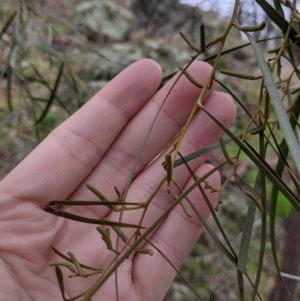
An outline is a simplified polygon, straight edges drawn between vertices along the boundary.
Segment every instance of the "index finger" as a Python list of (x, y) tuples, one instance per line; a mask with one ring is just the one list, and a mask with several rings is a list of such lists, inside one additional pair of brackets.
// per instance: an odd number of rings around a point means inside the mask
[(127, 123), (143, 106), (154, 94), (161, 80), (161, 69), (157, 63), (148, 59), (144, 59), (133, 64), (121, 73), (99, 92), (78, 111), (55, 130), (0, 183), (0, 190), (13, 195), (19, 198), (38, 201), (42, 205), (55, 198), (65, 198), (70, 195), (83, 180), (93, 169), (119, 133)]

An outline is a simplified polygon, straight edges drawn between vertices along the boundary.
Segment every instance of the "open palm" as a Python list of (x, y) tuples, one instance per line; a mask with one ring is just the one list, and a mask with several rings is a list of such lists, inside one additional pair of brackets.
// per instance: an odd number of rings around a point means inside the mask
[[(23, 300), (62, 300), (56, 277), (54, 268), (49, 266), (49, 262), (60, 259), (53, 251), (51, 245), (65, 254), (71, 250), (80, 262), (93, 267), (104, 268), (114, 256), (114, 252), (108, 251), (94, 225), (76, 222), (52, 215), (43, 210), (49, 201), (57, 199), (90, 200), (98, 199), (84, 186), (88, 183), (96, 187), (112, 201), (118, 200), (113, 186), (123, 192), (139, 148), (151, 122), (171, 84), (169, 83), (155, 94), (161, 80), (161, 69), (155, 62), (147, 59), (135, 63), (122, 72), (71, 117), (51, 133), (45, 140), (0, 183), (0, 300), (18, 301)], [(183, 125), (197, 99), (200, 90), (191, 84), (186, 78), (182, 77), (171, 93), (159, 116), (142, 154), (126, 199), (131, 202), (142, 202), (146, 200), (159, 183), (165, 172), (161, 166), (163, 155), (151, 164), (149, 164), (174, 138)], [(176, 273), (160, 253), (155, 250), (153, 256), (137, 253), (125, 260), (118, 270), (118, 290), (120, 300), (162, 300)], [(163, 252), (176, 267), (180, 266), (199, 237), (203, 227), (194, 215), (190, 218), (186, 217), (181, 207), (177, 206), (150, 238), (151, 242)], [(180, 151), (185, 155), (214, 142), (219, 138), (221, 131), (203, 112), (199, 111), (188, 130)], [(205, 95), (205, 106), (226, 125), (230, 125), (234, 119), (235, 109), (232, 100), (225, 94), (217, 92), (213, 93), (211, 88)], [(148, 227), (168, 207), (172, 199), (163, 186), (151, 203), (144, 219), (143, 226)], [(92, 276), (85, 279), (78, 277), (70, 279), (66, 277), (70, 273), (64, 268), (65, 288), (66, 297), (71, 298), (88, 289), (99, 276)], [(110, 220), (118, 220), (119, 214), (104, 206), (88, 207), (66, 208), (69, 212), (95, 219), (106, 217)], [(114, 277), (110, 277), (92, 300), (116, 300)], [(189, 72), (201, 82), (205, 82), (211, 69), (209, 65), (197, 61), (189, 68)], [(191, 181), (188, 171), (182, 166), (174, 170), (175, 178), (183, 188), (188, 186)], [(207, 219), (209, 212), (200, 194), (195, 190), (189, 196)], [(191, 163), (191, 167), (199, 174), (204, 174), (212, 168), (201, 157)], [(122, 222), (135, 223), (139, 221), (141, 210), (125, 211)], [(209, 179), (212, 186), (219, 187), (219, 175), (215, 172)], [(212, 203), (216, 200), (217, 194), (208, 194)]]

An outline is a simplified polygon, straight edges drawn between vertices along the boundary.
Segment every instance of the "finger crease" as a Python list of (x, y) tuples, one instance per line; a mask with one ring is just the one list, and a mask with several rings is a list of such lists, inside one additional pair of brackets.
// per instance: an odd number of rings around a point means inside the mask
[(79, 134), (75, 132), (70, 129), (66, 128), (67, 132), (64, 136), (69, 137), (66, 139), (62, 139), (54, 130), (51, 134), (66, 151), (67, 154), (72, 157), (77, 161), (88, 167), (89, 169), (94, 168), (102, 156), (104, 152), (101, 148), (97, 147), (97, 145), (91, 140), (84, 136), (80, 136)]
[[(113, 98), (118, 98), (118, 101), (116, 102), (112, 102), (111, 99), (104, 94), (101, 95), (101, 100), (102, 100), (107, 104), (117, 110), (121, 115), (125, 117), (126, 121), (126, 123), (130, 120), (131, 116), (131, 112), (129, 112), (127, 113), (126, 109), (128, 106), (128, 102), (130, 102), (129, 100), (125, 101), (122, 96), (119, 95), (115, 93), (114, 97), (110, 97)], [(125, 109), (123, 105), (123, 104), (125, 104)]]
[[(121, 172), (127, 176), (130, 174), (132, 167), (134, 161), (135, 161), (136, 157), (128, 153), (126, 153), (115, 148), (111, 147), (109, 152), (107, 153), (105, 158), (111, 166), (113, 166), (119, 172)], [(137, 167), (137, 171), (142, 169), (143, 167), (144, 169), (145, 164), (139, 161)], [(123, 171), (124, 167), (127, 170)]]
[(160, 234), (155, 234), (151, 239), (151, 241), (153, 244), (154, 245), (164, 253), (162, 254), (168, 254), (168, 258), (176, 268), (180, 268), (184, 258), (185, 258), (186, 254), (182, 253), (180, 253), (178, 249), (175, 249), (168, 244), (166, 239), (161, 239), (159, 235)]
[[(174, 119), (174, 115), (170, 114), (169, 110), (164, 106), (163, 106), (161, 110), (161, 114), (162, 112), (168, 119), (172, 121), (172, 123), (178, 128), (176, 129), (180, 129), (182, 126), (182, 122), (178, 121), (175, 117)], [(155, 102), (154, 103), (159, 109), (161, 105)]]

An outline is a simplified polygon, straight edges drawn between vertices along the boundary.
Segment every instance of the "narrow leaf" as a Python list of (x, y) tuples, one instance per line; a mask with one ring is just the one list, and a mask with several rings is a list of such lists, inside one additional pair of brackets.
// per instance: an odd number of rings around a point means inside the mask
[(14, 19), (17, 12), (16, 10), (7, 21), (4, 25), (4, 26), (1, 31), (0, 34), (0, 39), (1, 39), (3, 35), (6, 31)]
[[(62, 253), (58, 250), (52, 246), (51, 247), (54, 252), (55, 253), (59, 256), (67, 261), (71, 262), (72, 264), (72, 260), (67, 256)], [(83, 266), (83, 268), (95, 271), (101, 272), (103, 270), (101, 269), (96, 269), (92, 267), (85, 265), (81, 263), (80, 264), (82, 268)]]
[(264, 159), (260, 157), (258, 153), (248, 144), (244, 145), (244, 143), (239, 139), (222, 123), (207, 110), (203, 106), (202, 109), (203, 110), (223, 129), (225, 133), (232, 138), (232, 139), (245, 153), (255, 164), (269, 179), (273, 184), (277, 186), (280, 190), (300, 213), (300, 205), (297, 199), (293, 193), (288, 187), (278, 176)]
[(114, 272), (126, 259), (130, 256), (143, 241), (148, 236), (162, 223), (169, 214), (179, 203), (183, 199), (194, 189), (202, 182), (206, 179), (218, 169), (213, 168), (204, 176), (200, 178), (182, 193), (177, 200), (172, 203), (160, 216), (146, 231), (141, 235), (139, 237), (131, 246), (127, 251), (124, 251), (122, 255), (116, 260), (115, 264), (106, 271), (105, 275), (101, 275), (95, 282), (87, 292), (83, 300), (86, 301), (90, 300), (91, 298)]
[[(220, 147), (220, 141), (218, 141), (195, 152), (188, 155), (184, 157), (184, 160), (187, 162), (191, 161), (199, 157), (216, 149)], [(174, 167), (180, 166), (180, 165), (184, 164), (184, 161), (181, 159), (177, 159), (174, 163)], [(224, 143), (226, 144), (232, 141), (232, 138), (231, 138), (227, 136), (225, 137), (223, 137)], [(243, 133), (244, 132), (240, 132), (234, 135), (237, 137), (238, 137), (242, 135)], [(251, 128), (247, 131), (249, 132), (253, 130), (253, 128)]]
[(52, 48), (51, 50), (51, 45), (49, 45), (43, 41), (42, 40), (38, 40), (33, 34), (29, 32), (28, 34), (28, 38), (32, 45), (34, 46), (42, 52), (43, 52), (49, 55), (50, 58), (52, 56), (57, 58), (60, 59), (60, 57)]
[(42, 122), (43, 119), (45, 118), (49, 111), (52, 104), (53, 104), (56, 94), (60, 81), (61, 77), (62, 77), (64, 65), (64, 62), (62, 62), (61, 66), (60, 66), (58, 74), (55, 82), (54, 87), (50, 95), (47, 105), (39, 119), (37, 120), (36, 125)]
[(18, 9), (15, 15), (15, 21), (14, 34), (14, 38), (15, 42), (23, 53), (26, 54), (26, 52), (23, 46), (23, 39), (19, 32), (20, 28), (20, 10)]
[[(116, 202), (106, 201), (101, 201), (77, 200), (56, 200), (49, 202), (49, 206), (55, 206), (53, 205), (64, 206), (99, 206), (103, 205), (108, 206), (108, 205), (113, 206), (124, 205), (124, 202), (120, 201)], [(128, 205), (137, 206), (141, 206), (145, 204), (146, 203), (127, 202), (126, 201), (126, 206)]]
[(64, 283), (63, 276), (61, 270), (58, 266), (55, 266), (55, 270), (59, 286), (63, 300), (66, 300), (64, 290)]
[(54, 209), (48, 206), (44, 207), (44, 211), (48, 212), (48, 213), (62, 217), (73, 220), (85, 223), (95, 224), (113, 226), (123, 227), (132, 228), (139, 228), (143, 229), (144, 227), (138, 225), (126, 223), (109, 221), (107, 220), (95, 219), (87, 218), (77, 215), (72, 214), (64, 211)]
[(13, 68), (17, 68), (17, 56), (19, 48), (18, 45), (14, 44), (11, 51), (9, 55), (9, 66)]
[(184, 277), (171, 261), (168, 258), (163, 252), (150, 241), (146, 238), (145, 239), (146, 243), (147, 242), (161, 254), (164, 258), (176, 272), (177, 274), (181, 279), (195, 294), (199, 299), (199, 300), (204, 301), (198, 293)]
[(284, 18), (284, 12), (282, 8), (281, 4), (279, 0), (273, 0), (274, 6), (277, 12)]
[(244, 227), (242, 234), (241, 244), (239, 250), (238, 260), (237, 267), (238, 270), (244, 273), (246, 273), (246, 266), (248, 259), (248, 254), (251, 237), (252, 229), (256, 211), (256, 206), (254, 202), (250, 202), (245, 222)]
[[(255, 0), (261, 7), (269, 17), (283, 32), (287, 32), (287, 31), (289, 24), (283, 17), (283, 16), (276, 11), (266, 0)], [(289, 33), (289, 38), (294, 42), (296, 42), (296, 44), (299, 48), (300, 46), (300, 44), (295, 37), (297, 34), (297, 33), (294, 28), (291, 28), (290, 35)], [(246, 33), (248, 37), (249, 34)]]
[[(206, 194), (204, 190), (201, 186), (202, 185), (198, 185), (198, 187), (206, 203), (219, 230), (228, 246), (230, 250), (229, 252), (227, 249), (218, 238), (210, 228), (197, 209), (189, 199), (190, 198), (186, 197), (187, 200), (199, 219), (203, 224), (204, 228), (206, 229), (213, 239), (218, 246), (227, 257), (236, 265), (237, 261), (237, 257), (234, 250), (231, 245), (219, 221), (215, 211)], [(196, 176), (189, 165), (182, 156), (180, 152), (178, 152), (179, 155), (184, 162), (185, 165), (191, 175), (195, 181), (197, 181), (197, 177)], [(181, 188), (177, 183), (176, 187), (182, 192)]]
[(237, 272), (237, 278), (239, 289), (239, 297), (240, 301), (244, 301), (245, 300), (244, 297), (244, 286), (243, 275), (238, 269)]
[(299, 175), (300, 173), (300, 159), (299, 161), (300, 153), (300, 148), (297, 140), (289, 122), (285, 109), (283, 105), (269, 68), (266, 62), (262, 53), (257, 44), (251, 35), (245, 32), (249, 40), (255, 53), (256, 57), (264, 78), (264, 81), (268, 91), (281, 128), (286, 140), (295, 164)]
[[(276, 247), (275, 236), (275, 225), (276, 211), (278, 195), (279, 190), (277, 186), (273, 185), (271, 194), (270, 209), (270, 225), (269, 223), (270, 231), (270, 239), (272, 251), (272, 253), (275, 265), (277, 272), (281, 280), (284, 284), (285, 286), (285, 283), (280, 272), (279, 262), (278, 259)], [(290, 117), (290, 121), (292, 129), (294, 129), (297, 123), (297, 119), (299, 118), (300, 112), (300, 95), (297, 101), (297, 103), (294, 109), (294, 116)], [(284, 169), (284, 163), (282, 160), (278, 160), (276, 168), (276, 172), (280, 177), (283, 173)], [(284, 138), (281, 144), (281, 151), (283, 155), (283, 157), (287, 158), (289, 151), (285, 140)]]
[(7, 90), (6, 88), (7, 101), (8, 107), (10, 112), (13, 112), (12, 97), (12, 82), (13, 70), (11, 66), (9, 64), (7, 67)]
[[(221, 56), (249, 46), (251, 45), (250, 43), (246, 43), (241, 45), (222, 51), (221, 53)], [(173, 77), (177, 74), (177, 71), (166, 76), (162, 79), (160, 87), (159, 86), (158, 90), (163, 87), (163, 85), (167, 82)], [(272, 40), (282, 39), (282, 37), (271, 37), (273, 38), (268, 38), (262, 39), (255, 41), (258, 43), (264, 42)], [(217, 57), (219, 55), (215, 54), (213, 55), (208, 57), (202, 60), (202, 61), (207, 62), (211, 61)]]

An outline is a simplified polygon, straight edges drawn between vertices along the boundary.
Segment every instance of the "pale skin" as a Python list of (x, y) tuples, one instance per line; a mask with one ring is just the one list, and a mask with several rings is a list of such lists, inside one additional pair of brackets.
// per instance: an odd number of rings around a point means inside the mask
[[(49, 262), (60, 259), (51, 249), (51, 245), (63, 253), (72, 251), (81, 263), (98, 268), (105, 267), (114, 256), (113, 252), (108, 251), (94, 225), (86, 224), (68, 220), (47, 213), (43, 209), (48, 202), (55, 199), (86, 200), (94, 200), (98, 199), (84, 186), (88, 183), (96, 187), (112, 201), (116, 201), (117, 197), (113, 187), (117, 186), (119, 191), (123, 192), (139, 148), (151, 122), (172, 83), (169, 83), (156, 93), (163, 74), (158, 64), (151, 60), (145, 59), (134, 63), (115, 78), (72, 116), (55, 130), (0, 183), (0, 300), (13, 301), (45, 300), (54, 301), (62, 300), (57, 282), (54, 268), (49, 266)], [(200, 93), (200, 89), (192, 85), (186, 78), (182, 77), (168, 98), (142, 154), (126, 200), (132, 202), (144, 202), (166, 173), (160, 164), (164, 161), (163, 155), (147, 168), (148, 163), (171, 142), (184, 124)], [(119, 300), (162, 300), (176, 275), (175, 271), (155, 249), (153, 256), (145, 254), (135, 253), (118, 268)], [(157, 247), (164, 253), (175, 266), (179, 268), (201, 234), (203, 227), (195, 215), (188, 219), (181, 208), (177, 206), (149, 239)], [(204, 112), (198, 111), (187, 132), (181, 147), (181, 152), (186, 155), (218, 140), (222, 132)], [(218, 92), (213, 92), (213, 87), (204, 96), (205, 107), (229, 127), (235, 118), (235, 105), (228, 95)], [(149, 207), (143, 223), (145, 227), (151, 225), (171, 203), (172, 199), (164, 185)], [(89, 288), (99, 276), (93, 276), (87, 279), (75, 278), (69, 279), (70, 272), (64, 270), (66, 297), (71, 298)], [(105, 217), (116, 222), (120, 215), (103, 206), (94, 208), (87, 207), (67, 208), (67, 211), (95, 219)], [(116, 300), (114, 275), (108, 280), (92, 299), (97, 300)], [(211, 70), (210, 66), (201, 62), (196, 62), (188, 70), (200, 83), (205, 83)], [(186, 189), (193, 182), (186, 168), (182, 166), (174, 170), (174, 175), (181, 188)], [(189, 196), (203, 216), (209, 218), (209, 211), (199, 191), (194, 190)], [(214, 167), (204, 163), (205, 158), (200, 157), (189, 164), (197, 174), (203, 175)], [(122, 222), (137, 223), (142, 210), (125, 212)], [(207, 179), (214, 188), (220, 187), (220, 175), (216, 172)], [(207, 193), (211, 203), (215, 204), (218, 193)], [(154, 249), (145, 242), (143, 247)]]

